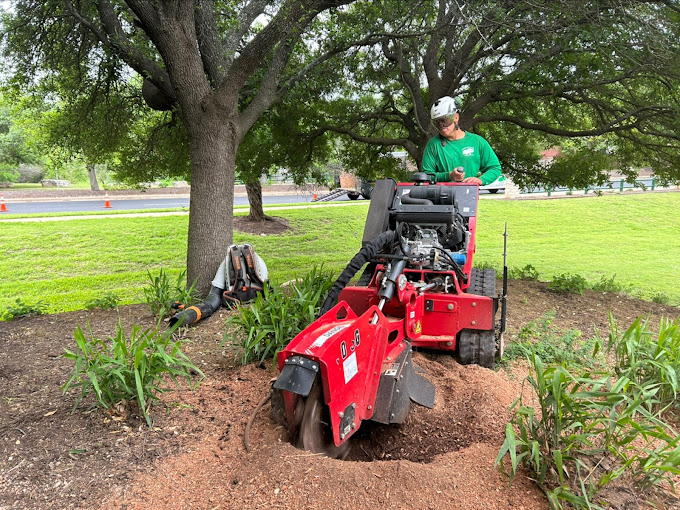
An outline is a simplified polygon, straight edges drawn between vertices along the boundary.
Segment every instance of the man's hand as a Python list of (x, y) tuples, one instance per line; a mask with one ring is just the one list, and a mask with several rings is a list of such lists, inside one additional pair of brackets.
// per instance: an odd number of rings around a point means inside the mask
[(476, 177), (468, 177), (463, 180), (463, 182), (470, 183), (479, 184), (477, 185), (482, 185), (482, 181), (480, 178)]
[(450, 172), (449, 176), (449, 180), (455, 182), (462, 182), (464, 178), (465, 174), (464, 169), (462, 166), (458, 166), (454, 170)]

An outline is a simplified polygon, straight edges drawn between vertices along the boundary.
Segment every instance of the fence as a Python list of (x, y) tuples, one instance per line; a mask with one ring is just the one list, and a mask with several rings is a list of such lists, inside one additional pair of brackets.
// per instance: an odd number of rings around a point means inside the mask
[(582, 191), (587, 195), (589, 192), (614, 191), (618, 190), (621, 194), (624, 190), (637, 189), (644, 191), (649, 190), (653, 191), (658, 187), (655, 177), (649, 178), (636, 179), (634, 183), (627, 182), (622, 179), (618, 181), (609, 181), (601, 186), (587, 187), (582, 190), (580, 189), (562, 187), (556, 188), (539, 188), (528, 190), (522, 189), (521, 194), (546, 193), (549, 198), (553, 193), (560, 192), (571, 194)]

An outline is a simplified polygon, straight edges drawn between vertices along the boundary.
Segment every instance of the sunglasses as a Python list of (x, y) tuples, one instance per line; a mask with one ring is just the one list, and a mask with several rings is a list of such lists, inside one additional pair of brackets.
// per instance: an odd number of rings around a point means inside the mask
[(455, 114), (450, 114), (452, 115), (448, 115), (434, 119), (432, 120), (432, 124), (438, 129), (446, 128), (453, 124), (455, 120)]

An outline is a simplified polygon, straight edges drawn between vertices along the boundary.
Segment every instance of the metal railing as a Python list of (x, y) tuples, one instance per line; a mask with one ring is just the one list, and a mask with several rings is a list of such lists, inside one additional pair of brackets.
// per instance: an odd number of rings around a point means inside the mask
[(625, 190), (638, 189), (644, 191), (648, 190), (653, 191), (658, 187), (655, 177), (636, 179), (634, 183), (627, 182), (623, 179), (616, 181), (609, 181), (601, 186), (587, 187), (582, 189), (562, 187), (554, 188), (539, 188), (528, 190), (524, 189), (520, 191), (521, 194), (544, 193), (549, 197), (556, 192), (572, 194), (582, 191), (584, 195), (590, 192), (617, 191), (621, 193)]

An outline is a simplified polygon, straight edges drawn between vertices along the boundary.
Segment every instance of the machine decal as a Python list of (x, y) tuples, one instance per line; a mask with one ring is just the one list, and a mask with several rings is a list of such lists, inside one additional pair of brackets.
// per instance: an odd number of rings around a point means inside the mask
[(357, 348), (360, 344), (360, 333), (359, 329), (356, 329), (354, 335), (354, 344)]
[(341, 350), (341, 356), (343, 360), (347, 357), (347, 350), (345, 341), (342, 341), (340, 346)]
[(341, 331), (349, 327), (349, 324), (342, 325), (336, 326), (330, 329), (320, 336), (310, 345), (309, 349), (320, 347), (324, 345), (326, 341), (327, 341), (332, 337)]
[(352, 353), (343, 363), (343, 368), (345, 384), (347, 384), (358, 372), (356, 353)]
[(421, 334), (422, 330), (422, 328), (421, 321), (419, 320), (415, 323), (414, 332), (417, 334)]

